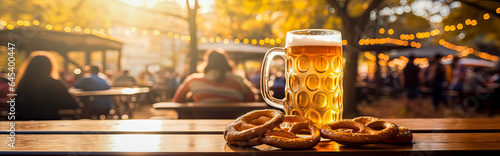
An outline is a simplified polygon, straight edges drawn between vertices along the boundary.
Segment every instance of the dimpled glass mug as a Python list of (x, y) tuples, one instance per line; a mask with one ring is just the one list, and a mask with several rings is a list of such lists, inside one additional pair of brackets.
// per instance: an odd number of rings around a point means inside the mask
[[(335, 30), (317, 29), (305, 29), (303, 30), (297, 30), (288, 32), (286, 38), (286, 44), (285, 48), (273, 48), (268, 51), (264, 58), (261, 72), (261, 92), (264, 100), (271, 106), (284, 109), (287, 115), (295, 115), (304, 116), (310, 119), (319, 127), (330, 122), (342, 120), (343, 104), (343, 61), (341, 33)], [(276, 99), (269, 94), (269, 88), (268, 84), (270, 68), (270, 63), (275, 56), (281, 56), (285, 58), (285, 72), (286, 82), (284, 99)]]

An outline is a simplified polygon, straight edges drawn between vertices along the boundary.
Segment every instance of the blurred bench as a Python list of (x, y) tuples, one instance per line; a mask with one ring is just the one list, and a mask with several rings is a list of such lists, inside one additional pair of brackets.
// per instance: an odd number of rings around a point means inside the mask
[(178, 119), (234, 119), (248, 112), (254, 110), (274, 108), (269, 106), (264, 102), (252, 102), (244, 103), (246, 102), (236, 103), (184, 103), (166, 102), (157, 103), (153, 104), (153, 108), (158, 109), (166, 109), (175, 110), (178, 114)]

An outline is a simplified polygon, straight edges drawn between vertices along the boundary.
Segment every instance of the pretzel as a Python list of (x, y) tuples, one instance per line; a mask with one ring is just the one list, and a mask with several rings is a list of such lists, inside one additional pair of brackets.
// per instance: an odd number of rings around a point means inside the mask
[[(345, 120), (346, 121), (339, 121), (325, 124), (321, 129), (321, 136), (325, 138), (329, 138), (338, 143), (346, 145), (361, 145), (375, 143), (379, 143), (390, 138), (397, 136), (398, 132), (398, 127), (394, 124), (390, 122), (378, 120), (369, 122), (372, 126), (379, 127), (383, 127), (383, 130), (375, 130), (361, 123), (353, 121), (349, 121)], [(338, 129), (353, 129), (353, 132), (335, 131)]]
[[(398, 132), (397, 136), (382, 141), (382, 143), (395, 144), (400, 144), (411, 143), (411, 142), (413, 138), (411, 131), (407, 128), (406, 127), (398, 126)], [(378, 127), (370, 122), (380, 120), (379, 118), (371, 117), (358, 117), (354, 119), (353, 120), (353, 121), (362, 123), (366, 125), (366, 126), (376, 130), (380, 130), (384, 128), (382, 127)]]
[(381, 119), (373, 117), (365, 116), (360, 116), (362, 117), (357, 117), (352, 120), (353, 121), (361, 123), (366, 125), (368, 123), (372, 121), (376, 121)]
[[(319, 143), (321, 138), (319, 129), (315, 126), (313, 122), (308, 119), (304, 117), (291, 115), (286, 115), (284, 121), (284, 122), (295, 123), (288, 131), (282, 130), (280, 129), (276, 130), (272, 130), (267, 133), (262, 137), (258, 139), (263, 143), (284, 149), (309, 149), (315, 146)], [(299, 131), (305, 129), (310, 131), (311, 135), (310, 137), (304, 138), (299, 137), (296, 135)]]
[(227, 126), (224, 132), (224, 139), (230, 144), (240, 146), (253, 146), (263, 144), (259, 141), (258, 137), (263, 135), (267, 132), (273, 129), (283, 122), (285, 116), (280, 111), (276, 110), (268, 109), (263, 110), (258, 110), (252, 111), (236, 119), (234, 122)]

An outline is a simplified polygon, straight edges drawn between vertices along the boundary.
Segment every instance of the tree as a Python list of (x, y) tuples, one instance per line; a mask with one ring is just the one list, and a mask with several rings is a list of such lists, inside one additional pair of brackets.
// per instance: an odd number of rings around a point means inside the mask
[[(444, 33), (441, 37), (454, 44), (466, 46), (473, 47), (478, 50), (487, 52), (496, 55), (500, 55), (500, 33), (500, 28), (497, 26), (500, 25), (500, 16), (495, 12), (496, 8), (500, 7), (500, 2), (490, 1), (471, 2), (471, 1), (460, 0), (462, 6), (451, 12), (450, 14), (443, 22), (444, 25), (456, 25), (460, 23), (463, 25), (463, 29), (452, 31)], [(470, 26), (465, 23), (466, 19), (477, 20), (477, 26)], [(488, 17), (486, 21), (484, 17), (485, 13), (488, 13)], [(435, 43), (436, 45), (438, 41), (436, 39)]]
[[(278, 37), (284, 39), (286, 32), (293, 30), (311, 28), (341, 29), (340, 18), (335, 16), (329, 16), (330, 12), (326, 7), (326, 1), (295, 0), (293, 1), (279, 1), (265, 0), (261, 1), (249, 0), (239, 0), (235, 1), (227, 0), (216, 0), (215, 15), (207, 15), (201, 16), (203, 25), (199, 25), (205, 36), (221, 36), (226, 38), (241, 39), (246, 38), (255, 39), (274, 38)], [(318, 9), (318, 7), (323, 7), (326, 9)]]
[[(330, 5), (335, 9), (336, 14), (342, 18), (343, 29), (342, 30), (343, 39), (347, 40), (350, 46), (346, 46), (344, 50), (344, 57), (347, 59), (345, 64), (344, 71), (344, 117), (349, 118), (355, 117), (359, 115), (356, 104), (355, 82), (357, 77), (358, 53), (360, 48), (358, 44), (356, 44), (364, 30), (364, 26), (368, 23), (371, 11), (377, 8), (381, 5), (383, 1), (379, 1), (375, 0), (371, 2), (367, 2), (354, 4), (347, 0), (342, 3), (336, 0), (327, 0)], [(352, 8), (359, 8), (360, 5), (364, 12), (352, 12)]]

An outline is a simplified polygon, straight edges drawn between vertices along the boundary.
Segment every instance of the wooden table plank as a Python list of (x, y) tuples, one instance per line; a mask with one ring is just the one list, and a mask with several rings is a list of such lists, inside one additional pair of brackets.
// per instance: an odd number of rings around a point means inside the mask
[(123, 95), (132, 95), (144, 93), (148, 93), (150, 91), (149, 88), (145, 87), (111, 87), (111, 88), (107, 90), (89, 91), (85, 91), (80, 89), (72, 88), (68, 89), (68, 92), (74, 96), (104, 96)]
[[(340, 154), (357, 155), (362, 155), (366, 154), (377, 155), (440, 155), (489, 154), (500, 153), (500, 133), (416, 133), (414, 136), (414, 144), (406, 145), (397, 145), (375, 144), (356, 147), (340, 145), (334, 142), (322, 142), (311, 150), (292, 150), (288, 151), (266, 145), (261, 145), (250, 148), (246, 148), (227, 145), (224, 140), (222, 135), (195, 135), (175, 134), (177, 135), (165, 134), (161, 135), (155, 134), (121, 134), (87, 135), (63, 135), (59, 134), (45, 135), (28, 134), (22, 135), (16, 135), (16, 148), (14, 149), (7, 146), (0, 146), (0, 154), (71, 154), (75, 155), (80, 154), (103, 154), (107, 155), (112, 154), (137, 154), (141, 155), (158, 154), (171, 154), (175, 155), (198, 154), (210, 155), (217, 154), (228, 155), (243, 154), (266, 155), (312, 155)], [(9, 140), (1, 139), (0, 144), (6, 145)], [(6, 138), (8, 135), (2, 133), (1, 138)]]
[(273, 109), (264, 102), (250, 102), (228, 103), (184, 103), (166, 102), (157, 103), (153, 104), (153, 108), (158, 109), (166, 109), (175, 110), (178, 114), (178, 119), (233, 119), (246, 113), (254, 110), (267, 109)]
[[(233, 122), (233, 118), (228, 120), (68, 120), (46, 121), (16, 121), (16, 133), (21, 134), (32, 134), (36, 133), (45, 134), (118, 134), (124, 133), (155, 134), (221, 134), (227, 125)], [(483, 118), (479, 119), (383, 119), (395, 123), (401, 126), (408, 127), (413, 133), (451, 133), (474, 132), (480, 133), (493, 132), (500, 132), (500, 118)], [(10, 121), (0, 121), (1, 127), (8, 127)], [(5, 134), (10, 133), (5, 129), (1, 129), (0, 134)]]

